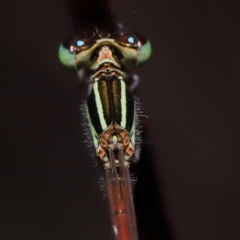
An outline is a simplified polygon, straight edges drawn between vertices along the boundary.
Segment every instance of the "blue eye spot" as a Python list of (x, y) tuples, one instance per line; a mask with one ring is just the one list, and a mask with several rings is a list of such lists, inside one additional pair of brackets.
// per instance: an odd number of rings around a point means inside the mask
[(133, 44), (134, 42), (134, 38), (132, 37), (130, 37), (126, 40), (130, 43)]
[(77, 46), (80, 47), (84, 45), (84, 41), (80, 40), (77, 40)]

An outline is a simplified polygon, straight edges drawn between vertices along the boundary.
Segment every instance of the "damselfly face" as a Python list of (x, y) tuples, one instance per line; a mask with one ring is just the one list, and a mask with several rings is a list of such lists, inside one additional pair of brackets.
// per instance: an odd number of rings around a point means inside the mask
[(62, 64), (67, 67), (79, 70), (85, 68), (96, 70), (102, 63), (107, 62), (113, 63), (115, 66), (120, 67), (130, 68), (143, 65), (149, 58), (151, 54), (151, 46), (148, 40), (142, 35), (138, 33), (134, 32), (132, 33), (123, 35), (115, 38), (111, 37), (104, 37), (98, 36), (98, 38), (94, 37), (89, 38), (80, 36), (76, 36), (72, 38), (68, 39), (60, 45), (59, 52), (59, 58)]

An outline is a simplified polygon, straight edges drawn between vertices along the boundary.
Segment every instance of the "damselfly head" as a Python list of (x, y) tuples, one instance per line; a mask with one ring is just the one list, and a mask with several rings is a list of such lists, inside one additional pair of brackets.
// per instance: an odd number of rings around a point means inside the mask
[(120, 35), (121, 36), (114, 37), (108, 34), (99, 35), (89, 38), (85, 36), (81, 36), (79, 35), (69, 38), (62, 43), (59, 48), (59, 58), (61, 63), (66, 67), (71, 69), (75, 69), (79, 70), (85, 68), (95, 70), (100, 66), (99, 58), (101, 58), (100, 53), (102, 53), (103, 47), (108, 48), (112, 56), (109, 60), (117, 66), (123, 66), (129, 68), (140, 66), (147, 62), (150, 57), (151, 53), (151, 45), (147, 38), (140, 34), (136, 32), (132, 32), (132, 33)]

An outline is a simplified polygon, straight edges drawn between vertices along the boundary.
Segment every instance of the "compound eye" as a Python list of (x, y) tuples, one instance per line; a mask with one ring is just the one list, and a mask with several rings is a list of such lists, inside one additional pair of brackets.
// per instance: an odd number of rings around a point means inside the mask
[(68, 38), (60, 44), (58, 52), (58, 56), (59, 60), (63, 66), (70, 70), (75, 70), (76, 72), (76, 66), (75, 55), (72, 46), (72, 37), (70, 37)]
[(85, 38), (81, 36), (74, 36), (76, 37), (71, 37), (67, 39), (60, 45), (58, 53), (59, 59), (62, 64), (67, 68), (71, 70), (75, 70), (77, 69), (79, 70), (86, 67), (90, 64), (90, 57), (92, 52), (91, 50), (93, 46), (96, 43), (94, 39)]
[(135, 35), (137, 39), (138, 43), (139, 44), (137, 44), (139, 48), (138, 51), (138, 62), (137, 66), (140, 66), (145, 64), (149, 59), (151, 55), (152, 51), (151, 45), (148, 39), (143, 35), (137, 32), (135, 32)]
[(122, 36), (115, 40), (119, 45), (126, 47), (137, 49), (138, 46), (137, 45), (138, 41), (136, 37), (134, 35), (130, 34)]
[(90, 48), (95, 44), (95, 41), (93, 39), (85, 38), (84, 38), (80, 36), (76, 36), (73, 40), (72, 47), (72, 51), (74, 51), (76, 55), (77, 54)]
[(119, 61), (121, 61), (123, 65), (130, 67), (134, 67), (143, 65), (147, 62), (151, 55), (151, 45), (147, 38), (143, 35), (137, 32), (133, 32), (133, 33), (123, 35), (116, 39), (115, 38), (115, 42), (120, 46), (118, 48), (121, 53), (124, 57)]

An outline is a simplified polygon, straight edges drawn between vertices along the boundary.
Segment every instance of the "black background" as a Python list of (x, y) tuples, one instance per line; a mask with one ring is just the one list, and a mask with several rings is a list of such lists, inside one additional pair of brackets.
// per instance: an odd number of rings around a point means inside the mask
[[(146, 113), (150, 117), (148, 121), (149, 141), (153, 154), (147, 159), (146, 177), (147, 181), (141, 185), (142, 191), (137, 190), (138, 207), (147, 217), (141, 220), (141, 239), (212, 240), (237, 240), (240, 236), (240, 189), (239, 185), (240, 179), (240, 121), (239, 107), (240, 103), (240, 4), (239, 0), (221, 1), (192, 1), (116, 0), (114, 6), (118, 18), (128, 30), (137, 30), (147, 35), (152, 42), (153, 55), (148, 65), (137, 71), (141, 78), (138, 93)], [(31, 239), (35, 240), (98, 239), (110, 239), (111, 234), (107, 203), (99, 189), (99, 178), (104, 174), (100, 167), (93, 167), (94, 161), (89, 158), (88, 150), (83, 147), (82, 129), (80, 125), (79, 103), (87, 97), (86, 86), (78, 87), (77, 76), (64, 70), (58, 62), (57, 53), (59, 43), (67, 36), (73, 33), (70, 16), (64, 1), (48, 0), (49, 1), (26, 0), (18, 1), (0, 1), (0, 82), (1, 139), (0, 168), (0, 240)], [(157, 213), (166, 212), (166, 218), (161, 219), (147, 214), (148, 210), (153, 213), (155, 208)], [(144, 173), (138, 180), (144, 182)], [(149, 190), (154, 186), (156, 190)]]

